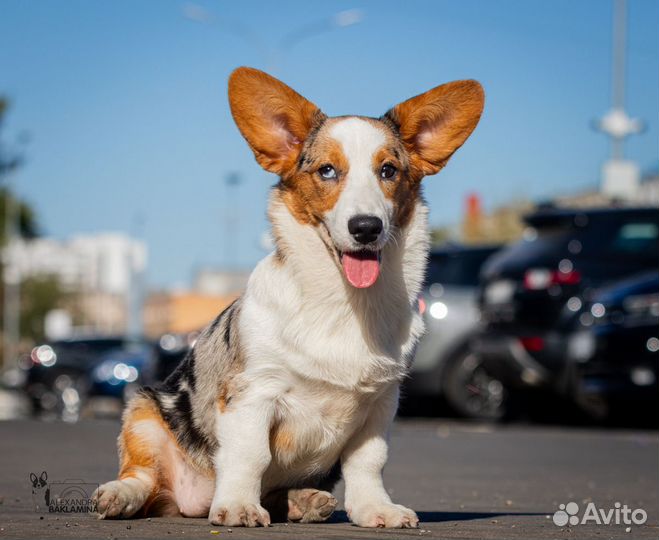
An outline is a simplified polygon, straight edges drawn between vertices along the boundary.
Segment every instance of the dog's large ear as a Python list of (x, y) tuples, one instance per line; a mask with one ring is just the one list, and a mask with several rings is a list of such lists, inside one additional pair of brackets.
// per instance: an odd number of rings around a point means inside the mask
[(293, 167), (299, 155), (304, 141), (315, 124), (322, 122), (324, 116), (318, 107), (278, 80), (263, 72), (252, 68), (241, 67), (235, 70), (229, 78), (229, 101), (233, 117), (240, 131), (253, 151), (258, 162), (264, 169), (282, 176)]
[(478, 123), (484, 106), (484, 93), (481, 85), (472, 79), (447, 83), (401, 103), (397, 105), (385, 114), (398, 128), (401, 137), (410, 154), (413, 168), (423, 176), (437, 173), (447, 162), (451, 156), (467, 139)]

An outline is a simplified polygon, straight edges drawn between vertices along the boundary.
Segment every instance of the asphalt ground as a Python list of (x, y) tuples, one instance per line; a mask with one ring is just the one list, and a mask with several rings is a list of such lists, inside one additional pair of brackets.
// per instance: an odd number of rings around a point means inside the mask
[[(266, 529), (230, 529), (211, 526), (204, 519), (160, 518), (120, 521), (100, 521), (88, 514), (35, 512), (29, 475), (47, 471), (50, 482), (74, 479), (90, 484), (99, 483), (115, 478), (117, 467), (115, 440), (120, 427), (118, 421), (82, 421), (76, 424), (18, 420), (0, 422), (0, 538), (213, 538), (258, 539), (281, 538), (319, 539), (324, 538), (471, 538), (496, 539), (659, 538), (659, 436), (656, 431), (519, 426), (500, 427), (433, 420), (398, 422), (392, 430), (390, 460), (384, 476), (393, 499), (416, 510), (422, 522), (417, 530), (362, 529), (349, 524), (341, 505), (328, 524), (276, 524)], [(560, 504), (577, 503), (580, 517), (590, 501), (607, 512), (617, 503), (646, 510), (648, 518), (644, 525), (602, 524), (555, 525), (552, 518)], [(342, 500), (342, 485), (334, 491)]]

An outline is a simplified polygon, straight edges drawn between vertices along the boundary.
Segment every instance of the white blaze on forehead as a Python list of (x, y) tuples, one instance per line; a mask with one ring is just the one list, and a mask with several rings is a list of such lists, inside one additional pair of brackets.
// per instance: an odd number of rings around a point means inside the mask
[(344, 154), (349, 163), (351, 171), (354, 169), (358, 170), (365, 167), (371, 172), (372, 164), (372, 158), (374, 154), (386, 141), (385, 134), (379, 129), (369, 122), (359, 118), (351, 117), (339, 121), (330, 128), (329, 135), (341, 143)]
[(391, 202), (386, 199), (380, 185), (380, 180), (374, 168), (374, 155), (386, 142), (386, 136), (383, 130), (368, 121), (355, 117), (339, 120), (329, 128), (329, 135), (338, 142), (348, 163), (348, 170), (344, 185), (337, 203), (330, 213), (328, 223), (332, 237), (345, 248), (354, 243), (347, 229), (349, 219), (358, 215), (369, 215), (378, 217), (383, 221), (384, 231), (388, 230), (393, 211)]

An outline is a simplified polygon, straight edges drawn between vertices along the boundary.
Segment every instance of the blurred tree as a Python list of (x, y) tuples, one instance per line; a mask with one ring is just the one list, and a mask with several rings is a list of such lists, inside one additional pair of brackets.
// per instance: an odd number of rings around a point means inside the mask
[(453, 239), (454, 235), (450, 227), (442, 226), (444, 227), (438, 227), (432, 228), (430, 232), (431, 236), (431, 244), (434, 246), (440, 246), (449, 242)]
[[(23, 238), (30, 239), (35, 237), (39, 234), (35, 213), (31, 206), (17, 198), (8, 189), (7, 178), (20, 167), (23, 161), (22, 156), (17, 152), (9, 148), (2, 136), (2, 130), (9, 106), (8, 100), (0, 95), (0, 245), (5, 245), (7, 240), (6, 221), (7, 202), (9, 202), (17, 227), (17, 233)], [(44, 320), (47, 313), (61, 304), (67, 297), (56, 278), (51, 276), (26, 277), (20, 283), (20, 336), (32, 342), (44, 339)], [(4, 300), (5, 289), (0, 287), (0, 305)], [(0, 257), (0, 269), (4, 276), (4, 263)], [(0, 317), (4, 311), (0, 310)]]
[[(4, 97), (0, 96), (0, 244), (4, 245), (6, 241), (6, 233), (5, 229), (6, 223), (5, 215), (7, 204), (7, 187), (5, 183), (5, 179), (19, 168), (23, 161), (22, 157), (16, 152), (8, 149), (2, 137), (2, 130), (7, 112), (9, 108), (9, 101)], [(17, 199), (10, 193), (12, 209), (17, 216), (18, 232), (22, 237), (31, 238), (37, 236), (38, 230), (34, 210), (26, 203)]]
[(67, 295), (63, 291), (59, 281), (55, 276), (35, 276), (23, 280), (21, 284), (21, 307), (20, 322), (21, 338), (27, 339), (32, 342), (38, 342), (44, 340), (44, 320), (49, 311), (61, 306)]
[[(29, 239), (39, 236), (39, 230), (34, 210), (30, 205), (23, 201), (17, 200), (10, 194), (13, 213), (18, 213), (17, 218), (18, 232), (21, 237)], [(4, 245), (6, 241), (6, 218), (5, 214), (7, 201), (7, 191), (5, 185), (0, 188), (0, 244)]]

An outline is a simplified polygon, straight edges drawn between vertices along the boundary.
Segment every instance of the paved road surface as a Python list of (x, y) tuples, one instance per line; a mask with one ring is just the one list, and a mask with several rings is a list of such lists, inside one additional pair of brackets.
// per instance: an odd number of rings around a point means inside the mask
[[(50, 480), (76, 478), (99, 483), (113, 478), (116, 473), (115, 439), (120, 426), (114, 421), (86, 421), (74, 425), (20, 421), (0, 422), (0, 529), (0, 538), (228, 538), (237, 539), (304, 538), (493, 538), (546, 539), (611, 538), (659, 538), (659, 437), (656, 432), (535, 427), (491, 427), (438, 421), (407, 421), (398, 423), (393, 430), (390, 462), (386, 472), (386, 482), (395, 500), (417, 510), (422, 522), (419, 530), (370, 530), (357, 528), (348, 523), (344, 512), (337, 512), (330, 523), (306, 525), (278, 524), (266, 529), (249, 530), (212, 527), (201, 519), (162, 519), (122, 521), (99, 521), (85, 514), (39, 514), (33, 508), (29, 474), (47, 470)], [(558, 528), (551, 518), (560, 503), (577, 502), (582, 511), (589, 501), (608, 511), (617, 502), (648, 511), (648, 521), (644, 526), (610, 525), (580, 525)]]

